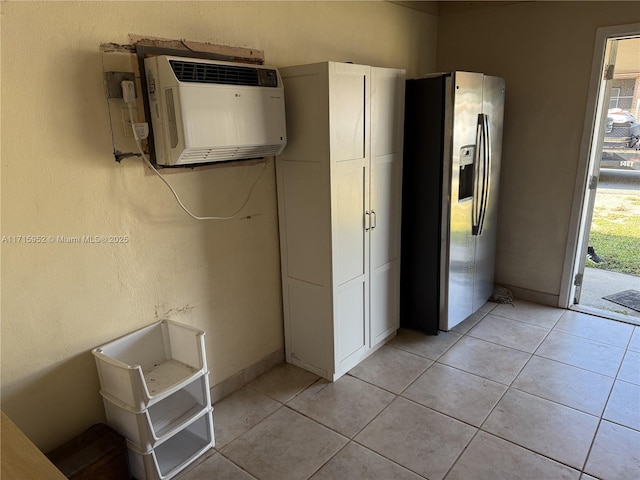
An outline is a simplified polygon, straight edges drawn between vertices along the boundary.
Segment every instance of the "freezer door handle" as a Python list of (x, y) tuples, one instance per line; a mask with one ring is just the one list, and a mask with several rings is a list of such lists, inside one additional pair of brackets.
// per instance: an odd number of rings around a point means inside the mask
[(481, 178), (480, 174), (482, 150), (481, 146), (483, 138), (483, 129), (482, 114), (479, 114), (476, 129), (475, 150), (473, 168), (473, 182), (472, 205), (472, 235), (479, 235), (479, 224), (481, 201), (479, 194), (481, 189), (480, 182)]
[(365, 231), (369, 231), (371, 227), (370, 216), (370, 214), (367, 210), (364, 215), (364, 229)]
[(483, 234), (482, 233), (487, 210), (490, 185), (491, 159), (491, 151), (490, 130), (488, 116), (489, 115), (483, 114), (483, 174), (480, 216), (479, 223), (479, 235)]
[(472, 234), (478, 236), (482, 234), (488, 201), (490, 182), (491, 154), (490, 149), (490, 137), (488, 117), (486, 114), (479, 114), (478, 118), (476, 134), (476, 150), (474, 170), (474, 189), (472, 207)]

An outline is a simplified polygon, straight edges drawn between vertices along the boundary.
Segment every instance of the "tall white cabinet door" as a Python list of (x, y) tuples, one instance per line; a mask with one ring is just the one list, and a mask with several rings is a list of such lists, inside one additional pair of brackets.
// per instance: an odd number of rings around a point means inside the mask
[(369, 79), (371, 67), (359, 65), (329, 62), (330, 126), (330, 152), (332, 164), (354, 160), (367, 161), (369, 156), (370, 128), (370, 121), (367, 117), (369, 110), (369, 94), (370, 90)]
[(380, 68), (372, 68), (371, 81), (371, 171), (370, 207), (371, 225), (370, 276), (371, 346), (375, 346), (399, 328), (400, 238), (401, 216), (402, 161), (403, 151), (405, 76), (404, 70)]
[(337, 370), (343, 371), (358, 363), (368, 346), (369, 328), (369, 227), (366, 223), (365, 213), (368, 209), (369, 185), (368, 177), (370, 142), (370, 121), (367, 116), (369, 109), (369, 81), (370, 67), (350, 64), (330, 63), (329, 79), (330, 85), (330, 159), (332, 200), (331, 205), (332, 228), (334, 312), (334, 330), (336, 335), (335, 358)]

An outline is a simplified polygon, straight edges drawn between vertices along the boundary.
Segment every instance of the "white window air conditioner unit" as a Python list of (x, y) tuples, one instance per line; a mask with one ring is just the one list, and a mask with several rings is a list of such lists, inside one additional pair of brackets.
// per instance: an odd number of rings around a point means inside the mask
[(180, 166), (234, 160), (257, 158), (280, 154), (286, 144), (285, 110), (282, 80), (277, 69), (265, 66), (161, 55), (144, 59), (147, 82), (147, 89), (154, 140), (156, 164), (164, 166)]

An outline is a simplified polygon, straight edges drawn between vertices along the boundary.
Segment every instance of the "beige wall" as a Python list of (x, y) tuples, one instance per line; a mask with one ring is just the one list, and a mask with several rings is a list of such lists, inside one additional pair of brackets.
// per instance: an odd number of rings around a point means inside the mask
[[(104, 418), (91, 348), (166, 316), (205, 329), (212, 386), (283, 347), (283, 339), (275, 183), (272, 159), (244, 211), (244, 219), (222, 222), (197, 222), (185, 216), (157, 177), (145, 172), (139, 160), (114, 163), (99, 49), (102, 42), (128, 43), (128, 33), (259, 48), (265, 51), (266, 63), (277, 66), (331, 60), (406, 68), (410, 75), (434, 70), (436, 17), (384, 2), (192, 2), (100, 2), (92, 3), (34, 2), (2, 2), (2, 203), (2, 304), (2, 408), (45, 452)], [(202, 215), (225, 215), (241, 204), (261, 166), (241, 166), (197, 172), (182, 172), (169, 177), (187, 204)], [(127, 235), (128, 244), (10, 243), (10, 235), (72, 236), (81, 235)]]
[(507, 84), (496, 281), (516, 288), (518, 294), (555, 303), (560, 292), (562, 272), (578, 164), (596, 32), (597, 27), (632, 23), (640, 20), (640, 12), (635, 2), (525, 2), (464, 11), (441, 5), (438, 26), (437, 57), (436, 67), (438, 71), (453, 69), (481, 71), (506, 78)]

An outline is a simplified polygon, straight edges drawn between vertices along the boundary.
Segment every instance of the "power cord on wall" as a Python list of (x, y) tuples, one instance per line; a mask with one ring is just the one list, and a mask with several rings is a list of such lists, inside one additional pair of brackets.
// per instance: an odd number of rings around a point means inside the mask
[(267, 162), (265, 162), (261, 171), (251, 187), (246, 198), (240, 207), (231, 216), (198, 216), (193, 214), (183, 203), (175, 190), (153, 165), (149, 160), (141, 145), (141, 140), (147, 138), (149, 131), (148, 123), (138, 123), (134, 122), (133, 107), (135, 103), (135, 90), (133, 81), (121, 81), (123, 94), (123, 98), (128, 107), (130, 121), (135, 141), (140, 154), (143, 160), (146, 164), (162, 181), (170, 190), (180, 207), (191, 217), (197, 220), (227, 220), (235, 218), (247, 204), (252, 194), (255, 187), (262, 176), (266, 168)]

